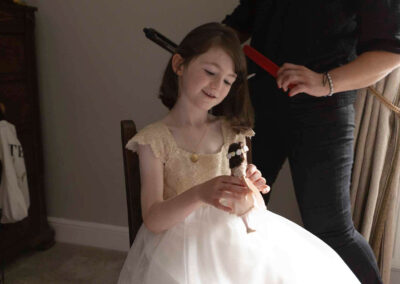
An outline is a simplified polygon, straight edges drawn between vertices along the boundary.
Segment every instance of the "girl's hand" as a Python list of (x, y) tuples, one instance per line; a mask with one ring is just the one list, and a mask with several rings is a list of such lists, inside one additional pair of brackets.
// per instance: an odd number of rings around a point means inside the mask
[(251, 192), (240, 178), (232, 176), (222, 175), (209, 180), (197, 186), (198, 195), (200, 200), (217, 208), (226, 211), (230, 213), (232, 210), (232, 208), (225, 206), (220, 203), (220, 198), (235, 199), (239, 200), (247, 194)]
[(276, 80), (278, 88), (282, 88), (286, 92), (291, 84), (291, 88), (289, 92), (290, 97), (294, 96), (300, 93), (306, 93), (311, 96), (320, 97), (328, 95), (330, 90), (328, 81), (323, 85), (324, 74), (314, 72), (306, 67), (289, 63), (285, 63), (278, 71)]
[(261, 173), (256, 167), (254, 164), (248, 164), (247, 166), (246, 173), (246, 177), (250, 179), (253, 183), (259, 190), (261, 192), (264, 194), (268, 193), (270, 191), (270, 187), (266, 184), (266, 179), (262, 177)]

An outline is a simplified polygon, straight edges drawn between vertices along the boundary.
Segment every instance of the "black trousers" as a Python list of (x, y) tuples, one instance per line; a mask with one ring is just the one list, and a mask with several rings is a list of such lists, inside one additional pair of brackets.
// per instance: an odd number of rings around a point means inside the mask
[[(256, 115), (255, 136), (252, 141), (253, 153), (253, 163), (259, 168), (269, 185), (273, 184), (284, 162), (288, 157), (296, 196), (305, 228), (331, 246), (342, 258), (363, 284), (372, 283), (382, 283), (374, 254), (366, 240), (355, 230), (352, 218), (350, 199), (350, 185), (353, 160), (354, 124), (354, 109), (353, 104), (344, 104), (332, 98), (315, 98), (304, 94), (291, 98), (276, 88), (275, 82), (270, 79), (256, 76), (249, 81), (252, 100)], [(268, 203), (269, 195), (279, 188), (272, 188), (272, 192), (264, 197)], [(347, 94), (337, 94), (342, 97)]]

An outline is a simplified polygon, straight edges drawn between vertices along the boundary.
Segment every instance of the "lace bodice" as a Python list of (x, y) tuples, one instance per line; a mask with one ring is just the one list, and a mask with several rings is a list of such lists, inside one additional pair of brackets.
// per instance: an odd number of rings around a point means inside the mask
[(226, 156), (228, 148), (231, 143), (241, 141), (245, 143), (246, 136), (251, 137), (254, 135), (254, 131), (250, 129), (244, 130), (237, 134), (231, 127), (229, 121), (221, 117), (221, 126), (224, 142), (221, 148), (217, 153), (207, 154), (199, 154), (199, 159), (195, 164), (190, 160), (191, 152), (184, 150), (177, 145), (172, 134), (163, 121), (158, 121), (150, 124), (141, 130), (131, 139), (127, 143), (126, 148), (133, 151), (137, 151), (137, 145), (140, 144), (144, 145), (149, 144), (155, 156), (162, 161), (164, 168), (164, 200), (179, 194), (192, 187), (220, 175), (230, 175), (231, 173), (228, 160)]

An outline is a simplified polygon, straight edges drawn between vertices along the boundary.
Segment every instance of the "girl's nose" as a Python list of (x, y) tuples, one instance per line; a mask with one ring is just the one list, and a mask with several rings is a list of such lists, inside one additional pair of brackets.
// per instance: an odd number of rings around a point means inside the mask
[(215, 90), (219, 90), (220, 87), (223, 81), (223, 80), (219, 78), (215, 78), (211, 83), (211, 88)]

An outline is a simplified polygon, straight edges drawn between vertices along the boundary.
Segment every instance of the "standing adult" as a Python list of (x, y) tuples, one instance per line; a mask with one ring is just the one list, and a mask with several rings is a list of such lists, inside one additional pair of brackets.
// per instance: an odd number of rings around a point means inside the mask
[(357, 276), (362, 283), (382, 283), (374, 254), (367, 242), (355, 229), (352, 220), (350, 200), (350, 184), (353, 159), (355, 90), (371, 85), (384, 77), (400, 65), (400, 0), (257, 0), (241, 0), (236, 9), (222, 21), (237, 31), (242, 43), (251, 37), (251, 45), (280, 66), (277, 80), (255, 65), (250, 63), (249, 73), (255, 72), (256, 76), (249, 80), (252, 101), (255, 109), (256, 135), (253, 141), (253, 161), (267, 179), (268, 184), (273, 184), (284, 162), (288, 157), (296, 195), (304, 226), (335, 249)]

